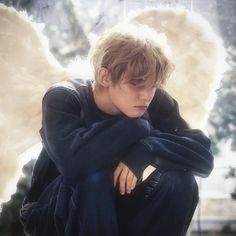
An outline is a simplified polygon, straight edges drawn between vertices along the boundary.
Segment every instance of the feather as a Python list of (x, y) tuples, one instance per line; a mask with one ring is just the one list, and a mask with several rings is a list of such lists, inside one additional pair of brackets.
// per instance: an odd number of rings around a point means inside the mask
[(213, 105), (215, 96), (214, 91), (218, 86), (220, 80), (220, 76), (225, 68), (225, 52), (221, 38), (215, 33), (210, 25), (206, 20), (196, 13), (182, 8), (171, 8), (164, 7), (160, 8), (148, 8), (132, 14), (129, 18), (129, 22), (133, 23), (144, 24), (166, 35), (172, 56), (172, 61), (175, 67), (175, 69), (164, 88), (178, 101), (180, 108), (180, 112), (192, 128), (204, 128), (210, 111)]
[[(1, 175), (0, 182), (0, 202), (5, 201), (9, 198), (9, 189), (5, 188), (11, 179), (14, 184), (18, 177), (18, 173), (20, 160), (19, 155), (33, 145), (37, 144), (40, 140), (38, 132), (41, 122), (41, 104), (42, 98), (48, 87), (55, 82), (65, 79), (67, 73), (50, 53), (47, 40), (42, 33), (42, 26), (32, 22), (26, 14), (17, 12), (14, 8), (9, 8), (1, 4), (0, 9), (0, 69), (1, 73), (0, 104), (0, 148), (1, 152), (0, 161), (0, 171)], [(11, 193), (17, 188), (12, 184)]]
[[(0, 171), (1, 175), (0, 182), (0, 203), (9, 199), (9, 193), (13, 193), (16, 188), (15, 184), (19, 176), (19, 171), (24, 163), (21, 158), (23, 153), (29, 148), (39, 143), (40, 139), (38, 132), (41, 126), (41, 104), (42, 98), (47, 89), (54, 83), (67, 79), (70, 75), (70, 71), (59, 64), (50, 52), (47, 39), (42, 32), (42, 26), (33, 22), (26, 14), (0, 4), (0, 63), (1, 79), (0, 96), (0, 147), (1, 151), (0, 158)], [(167, 9), (148, 9), (137, 13), (129, 19), (132, 22), (139, 22), (147, 25), (165, 33), (171, 47), (174, 62), (176, 69), (166, 85), (166, 89), (179, 101), (181, 111), (189, 123), (193, 126), (199, 127), (199, 121), (203, 122), (209, 110), (208, 101), (220, 71), (223, 55), (223, 49), (221, 40), (213, 32), (208, 23), (194, 14), (185, 10)], [(78, 69), (87, 67), (79, 63)]]

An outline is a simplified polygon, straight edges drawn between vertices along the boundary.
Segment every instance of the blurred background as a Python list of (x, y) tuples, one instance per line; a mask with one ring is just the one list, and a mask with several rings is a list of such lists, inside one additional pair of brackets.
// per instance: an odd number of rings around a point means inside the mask
[[(125, 18), (130, 11), (141, 9), (150, 6), (157, 7), (161, 5), (176, 6), (182, 6), (198, 13), (208, 20), (214, 29), (223, 39), (225, 47), (227, 51), (227, 62), (229, 66), (224, 74), (219, 88), (216, 92), (218, 97), (214, 106), (210, 114), (207, 127), (208, 132), (213, 142), (213, 151), (215, 155), (215, 167), (211, 175), (206, 179), (198, 179), (200, 194), (200, 201), (189, 229), (188, 236), (203, 236), (207, 235), (212, 236), (225, 235), (230, 236), (236, 235), (236, 16), (236, 0), (95, 0), (26, 0), (0, 0), (0, 2), (8, 6), (12, 6), (19, 10), (25, 10), (34, 20), (45, 24), (44, 33), (49, 39), (51, 51), (62, 65), (66, 66), (77, 56), (86, 58), (90, 44), (91, 38)], [(1, 208), (0, 223), (0, 236), (19, 236), (24, 235), (23, 231), (18, 219), (18, 212), (25, 194), (29, 186), (31, 173), (36, 157), (29, 151), (32, 160), (23, 168), (23, 177), (18, 181), (16, 193), (13, 194), (10, 201), (3, 204)]]

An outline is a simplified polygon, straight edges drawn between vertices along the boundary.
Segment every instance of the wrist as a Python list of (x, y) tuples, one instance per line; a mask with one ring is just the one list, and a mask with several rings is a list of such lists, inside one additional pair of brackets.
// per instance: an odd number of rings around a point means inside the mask
[(143, 173), (144, 169), (154, 161), (154, 156), (142, 142), (140, 141), (132, 147), (129, 150), (126, 154), (123, 160), (122, 160), (134, 174), (138, 179), (141, 178)]

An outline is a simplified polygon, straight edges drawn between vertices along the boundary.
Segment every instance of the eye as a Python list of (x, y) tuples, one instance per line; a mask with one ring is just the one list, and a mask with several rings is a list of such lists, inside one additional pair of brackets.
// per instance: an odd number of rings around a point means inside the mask
[(136, 81), (132, 81), (131, 80), (130, 85), (134, 86), (138, 86), (140, 84)]
[(142, 86), (143, 82), (143, 80), (141, 79), (137, 79), (129, 81), (129, 84), (135, 87), (139, 86), (140, 88)]

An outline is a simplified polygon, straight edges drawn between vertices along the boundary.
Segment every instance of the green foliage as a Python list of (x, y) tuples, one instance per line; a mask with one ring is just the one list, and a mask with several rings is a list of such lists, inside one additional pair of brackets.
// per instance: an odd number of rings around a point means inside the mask
[(221, 87), (217, 91), (218, 98), (210, 115), (209, 122), (212, 129), (211, 136), (213, 144), (213, 150), (216, 155), (219, 151), (217, 147), (219, 142), (231, 140), (231, 148), (234, 152), (236, 149), (236, 89), (236, 46), (235, 33), (236, 35), (235, 19), (234, 17), (236, 13), (236, 1), (230, 1), (224, 0), (222, 1), (217, 1), (218, 16), (219, 24), (219, 29), (223, 38), (225, 46), (227, 50), (227, 62), (229, 67), (222, 79)]
[(49, 40), (50, 49), (59, 62), (64, 65), (68, 65), (76, 56), (87, 56), (88, 50), (90, 46), (87, 36), (84, 31), (82, 25), (83, 22), (80, 22), (79, 17), (74, 8), (74, 6), (71, 1), (57, 1), (56, 8), (53, 13), (52, 9), (51, 17), (47, 19), (47, 23), (44, 32)]
[(232, 232), (232, 230), (230, 224), (227, 224), (223, 226), (220, 232), (222, 236), (223, 235), (227, 235)]
[[(221, 88), (217, 91), (218, 98), (210, 115), (209, 124), (213, 127), (214, 131), (211, 135), (212, 140), (215, 145), (214, 146), (218, 143), (222, 141), (232, 140), (231, 147), (232, 150), (236, 150), (236, 107), (236, 66), (232, 66), (231, 69), (226, 72), (222, 81)], [(216, 152), (217, 154), (217, 147), (214, 147)]]
[(19, 220), (19, 208), (20, 210), (25, 195), (29, 188), (29, 177), (21, 177), (17, 184), (17, 189), (16, 193), (12, 195), (10, 201), (2, 204), (2, 211), (0, 217), (0, 235), (3, 236), (24, 236), (23, 228)]
[[(229, 169), (226, 175), (225, 176), (226, 179), (231, 178), (235, 178), (236, 176), (236, 168), (232, 167), (229, 167)], [(231, 194), (231, 198), (236, 200), (236, 187), (233, 192)]]
[(235, 178), (236, 176), (236, 168), (230, 167), (227, 174), (225, 176), (226, 179), (231, 178)]

